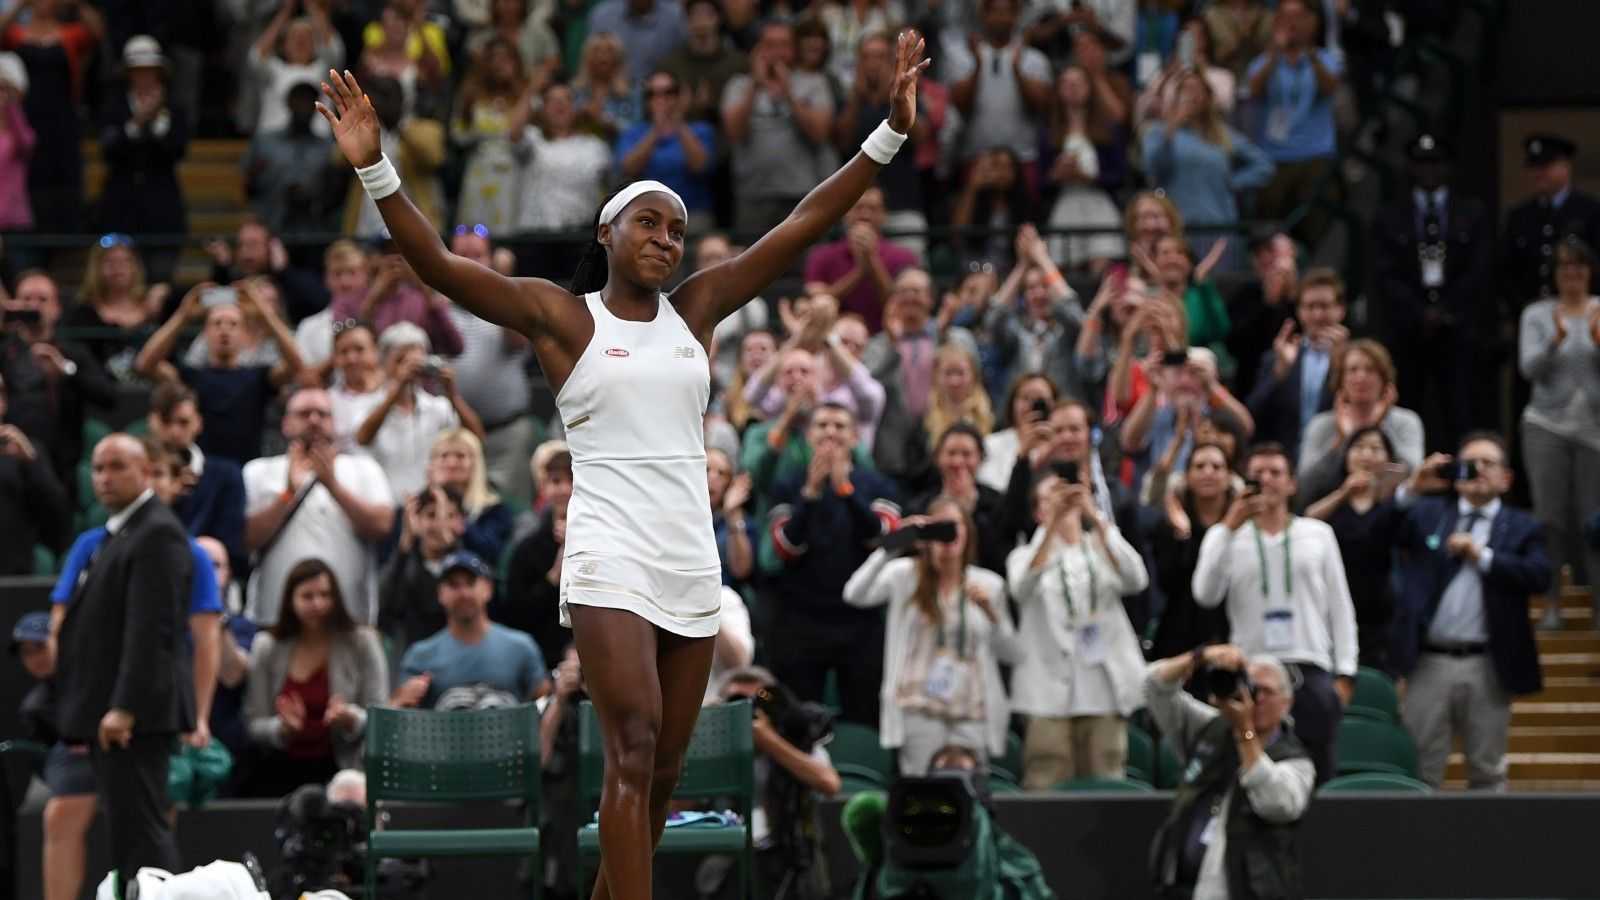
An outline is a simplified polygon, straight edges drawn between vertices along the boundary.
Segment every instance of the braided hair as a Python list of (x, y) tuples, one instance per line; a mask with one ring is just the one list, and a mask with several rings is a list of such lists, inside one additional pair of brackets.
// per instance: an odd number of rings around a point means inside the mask
[(568, 289), (579, 297), (602, 289), (608, 281), (608, 267), (605, 247), (598, 240), (598, 229), (601, 213), (605, 206), (624, 188), (620, 187), (610, 193), (596, 210), (593, 222), (589, 230), (590, 238), (583, 250), (578, 262)]

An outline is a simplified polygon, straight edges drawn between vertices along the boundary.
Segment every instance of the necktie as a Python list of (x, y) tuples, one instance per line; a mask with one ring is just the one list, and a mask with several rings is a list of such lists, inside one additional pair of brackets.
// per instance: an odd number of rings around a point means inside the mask
[(1468, 513), (1461, 528), (1461, 532), (1470, 534), (1476, 525), (1483, 517), (1481, 513), (1475, 510)]
[(1440, 230), (1440, 222), (1439, 211), (1434, 194), (1428, 193), (1426, 197), (1423, 219), (1424, 242), (1428, 244), (1434, 244), (1439, 242)]

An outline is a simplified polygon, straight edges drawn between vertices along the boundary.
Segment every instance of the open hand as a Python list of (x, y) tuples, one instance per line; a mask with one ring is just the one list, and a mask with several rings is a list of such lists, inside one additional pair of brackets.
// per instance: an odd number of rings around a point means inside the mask
[(304, 703), (298, 695), (293, 693), (285, 693), (278, 696), (276, 702), (276, 710), (280, 723), (281, 732), (285, 738), (292, 738), (300, 733), (305, 728), (307, 713)]
[(908, 29), (899, 35), (896, 50), (895, 73), (891, 89), (891, 109), (888, 119), (891, 129), (900, 134), (909, 134), (916, 121), (917, 83), (920, 75), (932, 62), (924, 57), (925, 41), (915, 29)]
[(382, 155), (377, 115), (370, 101), (361, 90), (355, 77), (347, 70), (341, 73), (330, 68), (328, 81), (321, 85), (329, 103), (317, 102), (316, 108), (328, 122), (341, 152), (355, 167), (366, 167), (378, 162)]

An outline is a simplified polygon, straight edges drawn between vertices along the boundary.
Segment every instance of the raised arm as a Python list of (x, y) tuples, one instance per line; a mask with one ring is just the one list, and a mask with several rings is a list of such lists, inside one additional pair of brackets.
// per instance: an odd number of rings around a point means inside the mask
[(194, 319), (205, 315), (205, 309), (200, 299), (203, 291), (216, 286), (209, 283), (202, 283), (192, 288), (183, 298), (177, 311), (155, 331), (139, 351), (134, 363), (134, 371), (154, 381), (170, 381), (178, 379), (178, 371), (168, 360), (172, 354), (183, 329)]
[[(397, 177), (392, 175), (391, 192), (375, 202), (396, 245), (424, 283), (447, 296), (475, 315), (535, 339), (551, 335), (552, 313), (562, 302), (571, 302), (571, 295), (554, 283), (540, 279), (512, 280), (489, 268), (450, 252), (427, 220), (402, 190), (392, 189)], [(363, 94), (354, 76), (347, 70), (342, 73), (330, 69), (329, 80), (322, 86), (328, 102), (319, 102), (316, 107), (330, 125), (341, 152), (358, 170), (376, 166), (384, 159), (379, 141), (379, 122), (369, 99)]]
[[(673, 293), (673, 301), (697, 335), (706, 340), (717, 323), (734, 313), (792, 265), (811, 246), (824, 236), (872, 183), (883, 165), (860, 151), (854, 158), (804, 198), (790, 215), (743, 253), (692, 276)], [(889, 126), (899, 135), (907, 135), (916, 121), (916, 81), (930, 61), (923, 59), (924, 40), (910, 29), (899, 36)]]

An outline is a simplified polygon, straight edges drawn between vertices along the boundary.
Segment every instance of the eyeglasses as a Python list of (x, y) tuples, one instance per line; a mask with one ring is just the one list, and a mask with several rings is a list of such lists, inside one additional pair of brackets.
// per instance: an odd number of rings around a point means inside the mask
[(479, 237), (486, 239), (490, 238), (490, 232), (488, 227), (481, 223), (469, 225), (463, 223), (456, 226), (453, 230), (453, 234), (458, 237), (470, 233), (474, 234)]
[(967, 267), (967, 271), (971, 273), (991, 273), (995, 272), (995, 267), (992, 262), (975, 260), (968, 263)]
[(98, 240), (98, 246), (102, 249), (110, 249), (114, 247), (132, 247), (134, 243), (133, 239), (128, 234), (122, 233), (108, 233), (101, 236)]
[(356, 318), (349, 318), (332, 324), (332, 333), (335, 337), (345, 331), (357, 328), (367, 329), (370, 330), (371, 326), (364, 321)]

